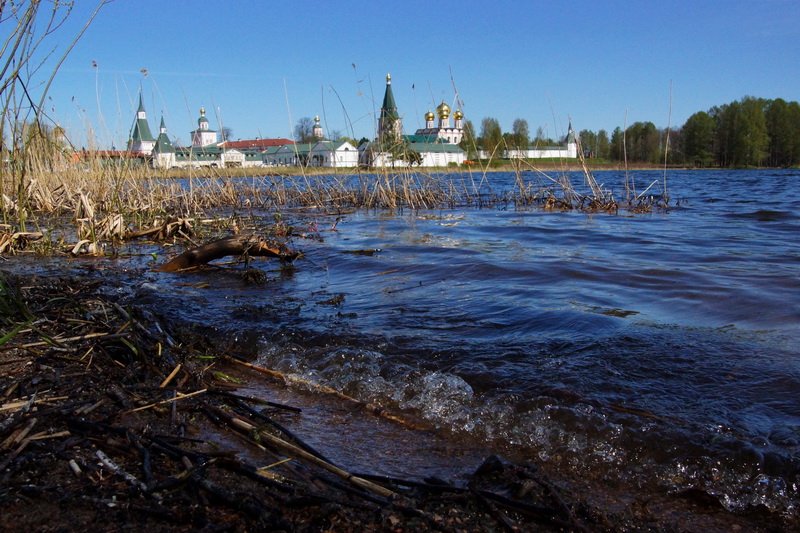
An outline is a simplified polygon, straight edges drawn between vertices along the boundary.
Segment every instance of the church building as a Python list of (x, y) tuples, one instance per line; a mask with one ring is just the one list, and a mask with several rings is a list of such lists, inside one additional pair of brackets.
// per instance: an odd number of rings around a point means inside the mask
[(379, 116), (377, 138), (375, 142), (366, 142), (359, 146), (359, 161), (362, 166), (375, 167), (413, 166), (437, 167), (462, 164), (466, 158), (465, 151), (457, 145), (463, 137), (463, 113), (457, 110), (454, 116), (456, 122), (453, 128), (450, 124), (450, 108), (444, 101), (436, 108), (439, 115), (439, 127), (434, 126), (435, 117), (431, 111), (426, 114), (426, 128), (417, 130), (415, 135), (403, 135), (401, 118), (393, 95), (391, 75), (387, 75), (385, 94)]
[(453, 144), (459, 144), (463, 138), (464, 134), (463, 123), (463, 113), (457, 109), (453, 114), (454, 124), (451, 128), (450, 121), (450, 114), (451, 109), (444, 101), (435, 109), (438, 116), (438, 125), (434, 127), (434, 121), (436, 117), (432, 111), (428, 111), (425, 115), (426, 127), (417, 130), (415, 134), (419, 136), (428, 136), (437, 138)]
[(217, 141), (217, 132), (213, 130), (209, 129), (209, 122), (205, 115), (205, 111), (204, 107), (201, 107), (200, 112), (200, 116), (198, 119), (198, 128), (190, 133), (193, 147), (203, 147), (216, 145)]
[(153, 137), (148, 123), (145, 109), (143, 103), (142, 95), (140, 93), (139, 105), (134, 123), (132, 129), (130, 137), (127, 144), (127, 149), (130, 151), (148, 154), (152, 151), (157, 141)]

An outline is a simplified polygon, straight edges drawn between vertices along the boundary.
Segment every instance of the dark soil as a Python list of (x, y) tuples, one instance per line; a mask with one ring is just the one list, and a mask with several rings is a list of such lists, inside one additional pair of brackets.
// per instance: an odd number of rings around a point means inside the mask
[[(577, 480), (530, 465), (513, 464), (493, 455), (459, 487), (437, 479), (417, 481), (350, 475), (330, 467), (282, 423), (282, 414), (295, 409), (290, 405), (267, 404), (242, 395), (224, 376), (248, 372), (196, 338), (182, 338), (182, 329), (132, 302), (118, 301), (98, 281), (0, 274), (0, 338), (22, 326), (0, 349), (0, 531), (563, 531), (787, 531), (798, 524), (758, 509), (744, 516), (726, 512), (715, 498), (702, 492), (622, 499), (618, 491)], [(246, 458), (256, 453), (274, 466), (260, 469)], [(206, 436), (222, 433), (229, 436), (223, 444)], [(277, 379), (268, 386), (284, 389), (286, 384)]]

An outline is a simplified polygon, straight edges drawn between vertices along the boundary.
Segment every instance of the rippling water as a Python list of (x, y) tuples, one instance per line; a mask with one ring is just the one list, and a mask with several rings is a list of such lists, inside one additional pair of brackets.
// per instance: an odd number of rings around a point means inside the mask
[[(297, 224), (317, 225), (323, 241), (297, 239), (291, 244), (305, 253), (292, 272), (274, 272), (275, 263), (257, 263), (270, 276), (267, 285), (246, 285), (237, 277), (202, 272), (185, 276), (180, 281), (212, 280), (211, 289), (176, 288), (174, 277), (154, 274), (139, 294), (146, 299), (149, 291), (172, 294), (182, 315), (205, 322), (243, 345), (255, 346), (259, 364), (331, 386), (353, 396), (414, 415), (454, 436), (465, 435), (510, 448), (535, 460), (557, 460), (578, 470), (674, 489), (699, 487), (717, 496), (730, 510), (761, 504), (779, 512), (796, 513), (800, 478), (800, 191), (800, 171), (677, 171), (667, 174), (672, 209), (648, 214), (596, 214), (505, 208), (391, 212), (355, 211), (335, 222), (335, 216), (298, 215)], [(487, 177), (494, 191), (513, 187), (513, 175), (497, 173)], [(599, 171), (597, 181), (618, 188), (620, 173)], [(637, 186), (663, 178), (661, 172), (635, 172)]]

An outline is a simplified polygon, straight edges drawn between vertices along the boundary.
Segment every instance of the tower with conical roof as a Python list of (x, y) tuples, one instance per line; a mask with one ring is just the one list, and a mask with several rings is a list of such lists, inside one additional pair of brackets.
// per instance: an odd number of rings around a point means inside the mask
[(162, 168), (172, 168), (175, 164), (175, 157), (176, 151), (168, 136), (163, 116), (161, 116), (160, 132), (153, 149), (153, 162), (154, 166)]
[(577, 158), (577, 144), (576, 135), (573, 129), (570, 118), (568, 126), (568, 130), (565, 142), (567, 149), (567, 153), (566, 157), (573, 158)]
[(141, 93), (139, 94), (139, 105), (134, 123), (132, 129), (130, 137), (127, 144), (127, 150), (150, 153), (155, 145), (155, 140), (153, 137), (148, 123)]
[(383, 103), (381, 109), (378, 127), (378, 138), (382, 139), (390, 135), (394, 137), (399, 138), (402, 133), (402, 120), (398, 112), (391, 85), (391, 76), (387, 73), (386, 82), (386, 88)]

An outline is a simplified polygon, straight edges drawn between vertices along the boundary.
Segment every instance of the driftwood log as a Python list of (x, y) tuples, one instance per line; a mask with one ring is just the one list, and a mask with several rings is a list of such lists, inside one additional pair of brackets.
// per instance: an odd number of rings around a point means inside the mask
[(291, 250), (282, 243), (275, 241), (271, 241), (252, 235), (239, 235), (224, 238), (187, 250), (167, 263), (154, 270), (164, 272), (174, 272), (197, 267), (208, 263), (213, 260), (228, 256), (262, 256), (279, 258), (283, 261), (293, 261), (300, 253)]

